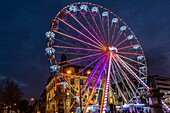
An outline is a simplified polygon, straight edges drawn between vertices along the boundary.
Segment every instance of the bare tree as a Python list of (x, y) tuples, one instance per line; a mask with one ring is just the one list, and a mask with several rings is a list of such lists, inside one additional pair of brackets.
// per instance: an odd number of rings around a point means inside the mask
[(10, 79), (2, 79), (4, 80), (0, 80), (0, 103), (7, 106), (16, 106), (17, 104), (21, 99), (23, 94), (18, 84), (14, 81)]

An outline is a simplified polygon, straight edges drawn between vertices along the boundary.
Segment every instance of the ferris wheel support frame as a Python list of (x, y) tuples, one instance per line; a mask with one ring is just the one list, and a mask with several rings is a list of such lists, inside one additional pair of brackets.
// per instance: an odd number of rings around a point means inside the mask
[(109, 59), (107, 60), (109, 60), (107, 69), (106, 80), (104, 86), (105, 84), (104, 88), (105, 87), (104, 91), (103, 89), (104, 95), (103, 97), (105, 98), (103, 98), (101, 106), (102, 106), (101, 109), (100, 113), (102, 110), (102, 113), (103, 113), (107, 112), (105, 111), (106, 109), (107, 101), (108, 97), (107, 99), (108, 95), (108, 92), (110, 80), (110, 74), (111, 70), (110, 72), (111, 68), (112, 58), (112, 53), (110, 50), (109, 55)]

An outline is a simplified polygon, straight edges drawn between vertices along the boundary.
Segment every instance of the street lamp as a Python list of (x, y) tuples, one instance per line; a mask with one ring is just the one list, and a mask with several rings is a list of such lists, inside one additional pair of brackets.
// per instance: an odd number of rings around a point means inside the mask
[(31, 101), (34, 101), (35, 99), (36, 98), (31, 98)]
[(88, 76), (91, 72), (89, 69), (87, 72)]
[(71, 74), (72, 73), (71, 70), (67, 70), (67, 74)]
[(80, 77), (80, 73), (79, 75), (79, 88), (80, 100), (80, 113), (83, 113), (82, 106), (82, 97), (81, 92), (82, 94), (81, 90)]

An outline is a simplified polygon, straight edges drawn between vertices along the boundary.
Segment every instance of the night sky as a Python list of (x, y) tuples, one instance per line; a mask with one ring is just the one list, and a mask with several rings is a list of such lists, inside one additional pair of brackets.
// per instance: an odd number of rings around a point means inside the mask
[[(49, 68), (50, 64), (44, 56), (45, 51), (44, 50), (46, 45), (45, 40), (45, 32), (49, 30), (50, 23), (60, 9), (69, 4), (76, 2), (76, 0), (9, 0), (1, 0), (0, 7), (0, 47), (0, 79), (8, 77), (14, 80), (19, 83), (25, 93), (24, 97), (27, 98), (33, 97), (38, 98), (42, 92), (46, 85), (46, 81), (50, 74), (50, 70)], [(103, 6), (113, 11), (125, 21), (136, 35), (141, 44), (146, 56), (148, 64), (149, 71), (149, 75), (153, 75), (158, 74), (164, 76), (170, 76), (170, 23), (170, 0), (90, 0), (87, 2), (92, 2)]]

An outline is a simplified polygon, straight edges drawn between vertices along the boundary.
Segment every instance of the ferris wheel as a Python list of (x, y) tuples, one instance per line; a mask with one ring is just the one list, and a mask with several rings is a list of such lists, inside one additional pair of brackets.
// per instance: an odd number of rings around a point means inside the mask
[[(145, 56), (141, 46), (137, 38), (130, 28), (121, 18), (111, 11), (99, 5), (85, 2), (79, 2), (67, 6), (62, 9), (56, 16), (52, 21), (50, 31), (46, 33), (47, 48), (45, 49), (46, 53), (46, 56), (51, 63), (51, 67), (52, 71), (59, 73), (58, 70), (60, 64), (69, 64), (80, 65), (84, 67), (76, 73), (78, 74), (85, 70), (90, 68), (91, 72), (88, 76), (81, 89), (78, 95), (82, 95), (82, 99), (88, 93), (89, 96), (85, 99), (84, 113), (92, 100), (100, 101), (100, 107), (102, 112), (105, 112), (108, 103), (115, 93), (122, 98), (125, 103), (129, 103), (134, 98), (138, 99), (139, 96), (145, 94), (149, 88), (146, 84), (148, 74), (147, 73), (147, 65)], [(64, 53), (68, 56), (66, 61), (60, 62), (56, 60), (59, 55)], [(69, 84), (65, 78), (64, 86), (69, 85)], [(87, 91), (91, 87), (93, 88), (89, 91), (91, 92)], [(93, 97), (98, 94), (95, 99)]]

